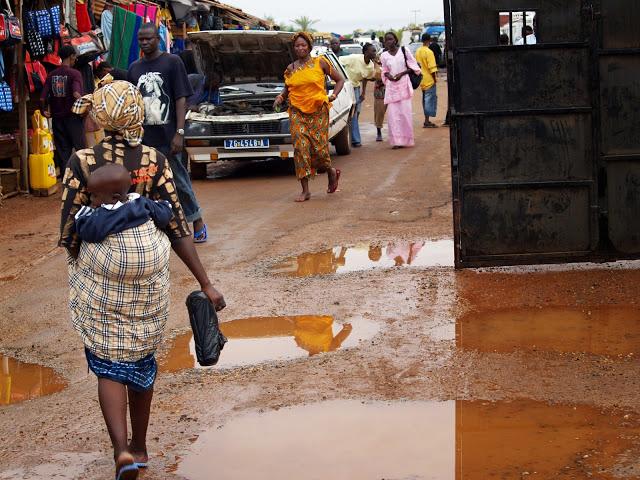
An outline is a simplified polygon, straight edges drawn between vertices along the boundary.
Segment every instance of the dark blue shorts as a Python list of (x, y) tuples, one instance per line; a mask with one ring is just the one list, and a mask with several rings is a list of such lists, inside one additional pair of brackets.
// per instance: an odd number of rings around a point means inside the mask
[(118, 362), (99, 358), (85, 348), (85, 352), (89, 368), (97, 377), (111, 380), (123, 384), (132, 389), (140, 392), (148, 390), (153, 387), (157, 373), (157, 365), (154, 354), (150, 354), (142, 359), (134, 362)]
[(437, 113), (437, 102), (436, 85), (434, 85), (428, 89), (423, 91), (423, 108), (425, 116), (431, 117), (435, 117)]

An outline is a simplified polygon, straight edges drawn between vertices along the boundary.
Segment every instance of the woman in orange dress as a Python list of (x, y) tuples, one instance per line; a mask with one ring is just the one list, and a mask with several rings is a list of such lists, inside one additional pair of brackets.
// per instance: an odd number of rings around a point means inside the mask
[[(300, 31), (293, 38), (293, 46), (297, 59), (284, 71), (285, 87), (274, 103), (274, 109), (288, 100), (291, 132), (294, 148), (294, 158), (297, 178), (301, 181), (302, 193), (296, 198), (296, 202), (303, 202), (310, 199), (309, 178), (319, 173), (328, 173), (328, 193), (334, 193), (337, 189), (341, 171), (332, 167), (329, 152), (329, 111), (331, 104), (337, 97), (344, 85), (344, 79), (333, 70), (328, 60), (322, 57), (312, 58), (311, 53), (313, 42), (309, 34)], [(326, 84), (327, 75), (335, 82), (334, 92), (327, 97)]]

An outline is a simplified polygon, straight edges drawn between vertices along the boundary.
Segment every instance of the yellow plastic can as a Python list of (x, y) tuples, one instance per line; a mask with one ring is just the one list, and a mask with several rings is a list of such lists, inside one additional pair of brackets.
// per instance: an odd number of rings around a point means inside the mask
[(30, 185), (32, 189), (48, 189), (57, 183), (53, 152), (50, 152), (42, 154), (29, 154), (29, 175)]

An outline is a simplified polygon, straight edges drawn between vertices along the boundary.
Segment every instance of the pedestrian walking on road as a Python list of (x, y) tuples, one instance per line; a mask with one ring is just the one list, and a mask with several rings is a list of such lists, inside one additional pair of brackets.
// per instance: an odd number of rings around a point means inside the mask
[(331, 51), (338, 57), (343, 56), (348, 54), (341, 47), (341, 43), (339, 39), (335, 37), (332, 37), (329, 44)]
[[(107, 132), (107, 137), (93, 148), (80, 150), (70, 158), (63, 184), (60, 246), (67, 248), (70, 291), (69, 304), (74, 327), (81, 334), (89, 367), (98, 376), (98, 395), (101, 408), (113, 446), (117, 479), (137, 479), (138, 470), (147, 466), (148, 458), (146, 435), (157, 367), (154, 355), (168, 316), (170, 295), (168, 263), (170, 247), (191, 271), (203, 291), (218, 310), (225, 307), (224, 298), (212, 285), (195, 249), (177, 194), (172, 172), (166, 157), (155, 149), (141, 145), (143, 135), (144, 103), (139, 90), (127, 81), (115, 81), (78, 100), (73, 107), (75, 113), (83, 115), (91, 109), (97, 124)], [(130, 411), (132, 434), (129, 444), (127, 430), (127, 400)], [(167, 203), (171, 211), (154, 216), (152, 210), (166, 210)], [(145, 200), (127, 205), (141, 197), (159, 202), (166, 206)], [(101, 167), (123, 166), (100, 172)], [(92, 212), (89, 206), (98, 207), (107, 206)]]
[(415, 60), (409, 49), (400, 48), (398, 37), (393, 32), (389, 32), (384, 36), (386, 50), (381, 56), (383, 81), (386, 87), (385, 96), (385, 103), (387, 107), (387, 122), (389, 130), (389, 140), (394, 149), (415, 145), (414, 137), (412, 113), (412, 104), (413, 90), (408, 73), (413, 70), (417, 75), (421, 72), (420, 67)]
[(352, 146), (357, 148), (361, 146), (361, 136), (359, 126), (359, 117), (366, 93), (367, 80), (373, 80), (375, 76), (375, 61), (377, 52), (375, 48), (372, 44), (368, 43), (364, 45), (362, 54), (353, 54), (339, 57), (339, 60), (345, 69), (349, 80), (354, 88), (356, 103), (355, 113), (351, 121), (351, 138)]
[[(287, 101), (289, 105), (290, 128), (294, 147), (294, 158), (297, 178), (301, 181), (302, 192), (296, 199), (296, 203), (310, 200), (309, 179), (319, 173), (328, 173), (328, 186), (327, 193), (335, 193), (338, 187), (341, 172), (331, 166), (331, 159), (329, 153), (329, 111), (331, 104), (338, 96), (344, 85), (344, 80), (331, 66), (328, 60), (322, 57), (312, 58), (310, 54), (313, 47), (313, 40), (310, 35), (304, 32), (300, 32), (293, 36), (293, 46), (297, 60), (288, 66), (284, 74), (285, 86), (282, 93), (275, 98), (274, 109)], [(326, 75), (335, 82), (333, 93), (327, 97), (326, 84)]]
[(382, 71), (379, 59), (376, 62), (376, 66), (374, 86), (374, 121), (377, 131), (376, 142), (383, 142), (382, 131), (387, 107), (384, 102), (385, 94), (385, 85), (382, 79)]
[(429, 45), (431, 38), (427, 33), (422, 36), (423, 46), (416, 51), (416, 59), (421, 68), (423, 77), (420, 85), (423, 96), (423, 107), (425, 120), (423, 126), (425, 128), (437, 128), (436, 124), (430, 121), (430, 117), (435, 117), (437, 113), (437, 74), (438, 70), (435, 55)]
[(77, 56), (74, 47), (66, 45), (59, 49), (59, 55), (62, 60), (62, 65), (51, 72), (47, 77), (41, 95), (41, 107), (43, 115), (48, 118), (52, 118), (54, 143), (60, 159), (59, 170), (62, 178), (66, 165), (73, 152), (85, 148), (86, 143), (83, 119), (72, 112), (72, 107), (75, 101), (83, 95), (83, 81), (80, 72), (73, 68), (76, 62)]
[(429, 43), (428, 47), (433, 53), (436, 61), (436, 65), (440, 65), (442, 60), (442, 49), (439, 44), (437, 36), (431, 36), (428, 34), (423, 34), (421, 38), (422, 42), (426, 45), (425, 41), (425, 37), (430, 37), (427, 39)]
[(167, 157), (174, 176), (179, 198), (189, 223), (193, 223), (194, 233), (194, 242), (199, 243), (207, 242), (208, 236), (207, 227), (202, 217), (202, 212), (195, 195), (189, 174), (183, 162), (184, 125), (187, 110), (186, 99), (194, 94), (189, 82), (184, 64), (178, 56), (163, 52), (159, 49), (160, 39), (156, 25), (152, 23), (142, 25), (138, 33), (138, 43), (144, 54), (143, 58), (130, 65), (128, 73), (128, 80), (139, 88), (143, 96), (145, 105), (144, 139), (143, 144), (157, 149)]

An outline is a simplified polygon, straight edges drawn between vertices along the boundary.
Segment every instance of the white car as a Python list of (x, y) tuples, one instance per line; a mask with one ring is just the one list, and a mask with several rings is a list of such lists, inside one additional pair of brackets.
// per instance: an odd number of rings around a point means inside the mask
[[(218, 106), (208, 103), (198, 105), (199, 111), (187, 113), (185, 128), (185, 147), (193, 178), (204, 178), (207, 163), (228, 160), (247, 160), (270, 158), (292, 159), (294, 151), (289, 126), (289, 117), (286, 110), (274, 111), (273, 102), (284, 86), (283, 73), (294, 58), (291, 41), (294, 34), (289, 32), (263, 31), (203, 31), (189, 34), (194, 47), (194, 53), (198, 69), (206, 75), (219, 74), (222, 79), (222, 85), (219, 89), (222, 104)], [(330, 112), (329, 138), (339, 155), (349, 154), (351, 149), (350, 123), (355, 103), (355, 97), (352, 85), (347, 81), (344, 88), (332, 105)], [(313, 50), (312, 55), (324, 54), (332, 64), (333, 69), (346, 79), (346, 73), (334, 54), (321, 47)], [(327, 77), (327, 94), (333, 91), (332, 82)]]

